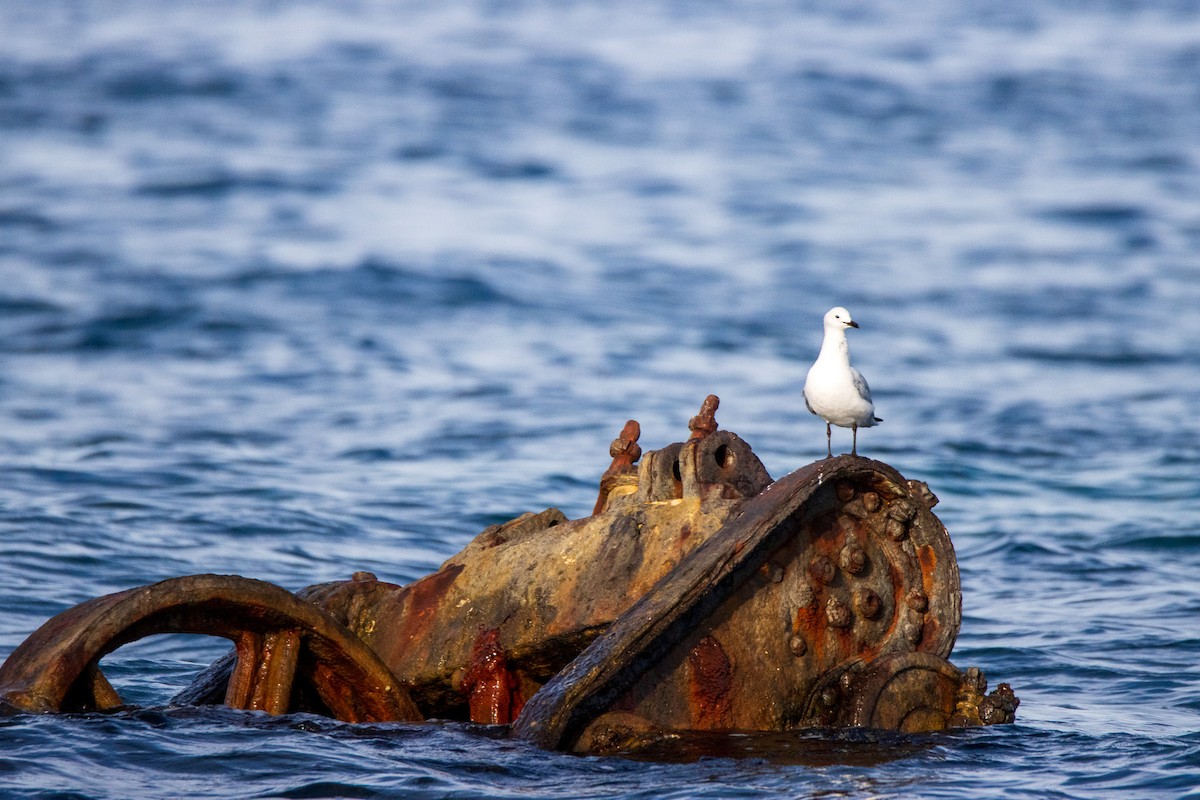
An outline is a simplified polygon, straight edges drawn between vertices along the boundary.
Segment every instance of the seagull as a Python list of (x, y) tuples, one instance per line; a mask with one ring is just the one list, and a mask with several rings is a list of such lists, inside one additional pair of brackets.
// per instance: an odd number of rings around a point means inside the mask
[(862, 375), (850, 364), (848, 346), (845, 332), (847, 328), (860, 328), (847, 310), (839, 306), (829, 310), (823, 317), (824, 337), (819, 355), (807, 374), (803, 392), (807, 409), (827, 422), (827, 456), (832, 458), (831, 437), (831, 425), (851, 428), (853, 432), (852, 455), (857, 455), (857, 431), (859, 427), (871, 427), (882, 420), (874, 415), (874, 408), (869, 387)]

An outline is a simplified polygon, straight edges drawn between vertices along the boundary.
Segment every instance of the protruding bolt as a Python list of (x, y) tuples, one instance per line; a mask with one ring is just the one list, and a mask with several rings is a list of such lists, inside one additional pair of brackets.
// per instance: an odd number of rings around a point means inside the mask
[(828, 585), (832, 583), (836, 576), (836, 569), (831, 559), (824, 555), (818, 555), (812, 559), (809, 565), (809, 570), (813, 577), (823, 584)]
[(913, 589), (906, 595), (906, 604), (915, 611), (922, 614), (926, 612), (928, 608), (928, 597), (924, 592), (918, 589)]
[(854, 497), (855, 489), (851, 483), (845, 481), (841, 481), (836, 484), (835, 490), (838, 500), (843, 503), (847, 503)]
[(923, 626), (917, 621), (910, 620), (902, 626), (902, 632), (906, 640), (914, 646), (921, 641), (923, 633)]
[(798, 586), (796, 587), (794, 596), (795, 604), (798, 609), (807, 608), (813, 605), (816, 599), (816, 594), (811, 584), (807, 581), (800, 581)]
[(803, 638), (797, 634), (790, 637), (788, 644), (791, 651), (795, 656), (799, 657), (804, 656), (807, 652), (807, 644)]
[(867, 491), (862, 496), (862, 505), (868, 512), (873, 513), (878, 511), (882, 504), (880, 496), (875, 492)]
[(855, 607), (862, 616), (868, 618), (875, 618), (880, 613), (882, 606), (881, 598), (871, 589), (867, 588), (859, 590), (855, 594)]
[(377, 577), (374, 573), (367, 571), (356, 571), (352, 576), (351, 580), (357, 582), (362, 582), (377, 581)]
[(867, 560), (867, 556), (865, 551), (857, 542), (850, 542), (844, 546), (840, 553), (839, 562), (842, 569), (851, 574), (856, 575), (862, 573), (865, 568)]
[(637, 443), (640, 433), (640, 424), (635, 420), (628, 420), (617, 438), (611, 443), (609, 453), (613, 461), (601, 478), (599, 494), (592, 514), (599, 514), (604, 510), (609, 494), (617, 482), (618, 476), (633, 472), (633, 465), (642, 455), (641, 447)]
[(836, 597), (830, 597), (826, 604), (826, 617), (829, 624), (834, 627), (841, 628), (846, 628), (850, 626), (852, 619), (851, 611), (848, 606)]
[(691, 432), (689, 442), (699, 441), (717, 430), (718, 425), (715, 419), (715, 413), (719, 405), (719, 398), (715, 395), (711, 394), (706, 397), (698, 414), (690, 420), (688, 426)]

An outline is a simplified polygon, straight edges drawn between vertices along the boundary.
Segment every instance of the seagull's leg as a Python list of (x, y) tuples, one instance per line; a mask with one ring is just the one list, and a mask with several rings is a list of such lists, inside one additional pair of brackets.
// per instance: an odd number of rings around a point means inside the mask
[(831, 423), (827, 422), (827, 456), (832, 459), (831, 440)]
[(856, 444), (857, 432), (857, 424), (852, 424), (852, 434), (853, 440), (852, 451), (852, 455), (857, 456)]

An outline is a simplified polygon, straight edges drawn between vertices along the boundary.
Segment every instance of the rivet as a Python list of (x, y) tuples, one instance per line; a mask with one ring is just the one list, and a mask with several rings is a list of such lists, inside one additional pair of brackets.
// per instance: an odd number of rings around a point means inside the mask
[(377, 577), (374, 573), (367, 571), (356, 571), (352, 576), (351, 580), (358, 582), (376, 581)]
[(923, 633), (923, 626), (918, 623), (910, 620), (903, 625), (903, 633), (906, 639), (913, 645), (918, 644), (921, 640)]
[(910, 608), (919, 613), (924, 613), (928, 608), (928, 597), (924, 592), (918, 589), (913, 589), (906, 595), (906, 603)]
[(807, 651), (807, 645), (804, 639), (798, 635), (794, 635), (790, 637), (788, 644), (791, 651), (796, 657), (804, 656)]
[(855, 542), (851, 542), (844, 546), (840, 554), (839, 562), (843, 570), (854, 575), (860, 574), (866, 567), (867, 556), (863, 548)]
[(830, 597), (826, 604), (826, 616), (829, 624), (834, 627), (841, 628), (846, 628), (850, 626), (852, 617), (850, 609), (841, 601), (835, 597)]
[(836, 576), (836, 569), (831, 559), (824, 555), (818, 555), (811, 560), (809, 566), (809, 570), (813, 577), (822, 583), (827, 585), (832, 583)]
[(855, 607), (861, 615), (867, 618), (874, 618), (879, 614), (882, 607), (881, 601), (877, 593), (868, 588), (860, 590), (855, 593)]
[(847, 503), (854, 497), (855, 491), (854, 486), (847, 482), (843, 481), (836, 484), (836, 497), (843, 503)]
[(864, 492), (861, 499), (863, 506), (868, 512), (873, 513), (879, 510), (881, 506), (881, 499), (877, 492)]
[(814, 589), (808, 581), (801, 581), (795, 590), (794, 601), (798, 609), (808, 608), (813, 605), (816, 599), (816, 595)]

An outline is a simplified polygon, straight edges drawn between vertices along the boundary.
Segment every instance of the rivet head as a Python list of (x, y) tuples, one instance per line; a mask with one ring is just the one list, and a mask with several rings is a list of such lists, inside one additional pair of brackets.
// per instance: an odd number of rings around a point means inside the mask
[(928, 607), (928, 597), (924, 592), (918, 589), (913, 589), (906, 595), (906, 603), (910, 608), (919, 613), (923, 613), (927, 611)]
[(358, 571), (353, 574), (351, 580), (357, 582), (363, 582), (376, 581), (377, 577), (374, 573), (367, 571)]
[(882, 504), (880, 496), (875, 492), (866, 492), (861, 496), (863, 506), (868, 512), (873, 513), (878, 511)]
[(923, 633), (923, 626), (917, 622), (911, 620), (902, 626), (902, 633), (908, 642), (913, 645), (917, 644), (921, 641)]
[(844, 546), (840, 553), (839, 562), (843, 570), (853, 575), (861, 574), (865, 568), (867, 560), (867, 556), (865, 551), (858, 543), (852, 542)]
[(836, 569), (831, 559), (823, 555), (818, 555), (812, 559), (809, 565), (809, 570), (813, 577), (820, 582), (827, 585), (832, 583), (836, 575)]
[(834, 627), (841, 628), (846, 628), (850, 626), (852, 618), (851, 612), (848, 606), (836, 597), (830, 597), (826, 604), (826, 617), (829, 624)]
[(875, 618), (880, 612), (882, 607), (882, 603), (877, 593), (870, 589), (862, 589), (855, 593), (855, 606), (858, 612), (863, 616), (867, 618)]
[(811, 584), (807, 581), (803, 581), (796, 587), (794, 596), (795, 606), (799, 609), (807, 608), (813, 605), (816, 600), (816, 594)]
[(798, 657), (806, 655), (807, 649), (807, 645), (804, 639), (798, 635), (792, 635), (789, 640), (788, 644), (789, 648), (793, 654)]

